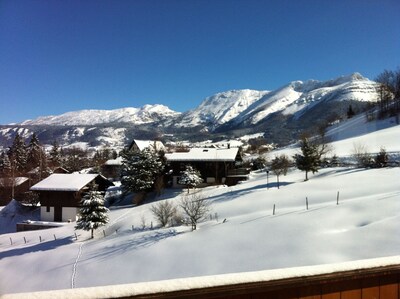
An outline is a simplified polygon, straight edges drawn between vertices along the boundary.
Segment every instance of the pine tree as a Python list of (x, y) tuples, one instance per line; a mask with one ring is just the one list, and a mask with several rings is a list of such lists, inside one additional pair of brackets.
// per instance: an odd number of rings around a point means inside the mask
[(164, 169), (163, 163), (160, 157), (155, 153), (146, 147), (143, 151), (136, 153), (132, 151), (124, 151), (122, 154), (122, 175), (121, 182), (124, 192), (145, 192), (151, 190), (157, 177), (161, 174)]
[(1, 163), (0, 167), (1, 171), (1, 175), (6, 177), (10, 176), (12, 168), (12, 166), (9, 158), (7, 154), (3, 152), (1, 156)]
[(17, 173), (21, 174), (25, 172), (27, 163), (27, 154), (25, 142), (22, 140), (21, 136), (17, 133), (15, 137), (12, 145), (10, 148), (9, 153), (9, 157), (12, 165)]
[(347, 115), (348, 119), (352, 118), (355, 114), (354, 110), (353, 109), (351, 104), (350, 104), (347, 111)]
[(50, 167), (57, 167), (61, 165), (62, 160), (61, 153), (58, 142), (55, 140), (53, 143), (52, 148), (50, 151), (49, 156), (50, 154)]
[(187, 165), (185, 170), (181, 172), (181, 175), (178, 183), (187, 187), (188, 192), (188, 194), (191, 187), (194, 188), (203, 182), (200, 172), (189, 165)]
[(314, 173), (318, 171), (318, 168), (320, 164), (320, 160), (321, 156), (318, 149), (318, 146), (310, 142), (308, 138), (304, 137), (301, 141), (301, 150), (302, 154), (296, 154), (294, 157), (296, 165), (298, 169), (306, 172), (305, 177), (305, 181), (309, 180), (308, 179), (308, 172), (312, 171)]
[(381, 148), (379, 153), (377, 155), (375, 159), (375, 163), (376, 167), (380, 168), (385, 167), (386, 167), (389, 161), (389, 157), (385, 149), (386, 148)]
[(91, 238), (95, 237), (94, 236), (94, 230), (101, 226), (106, 225), (109, 221), (108, 214), (109, 210), (104, 206), (104, 198), (101, 192), (97, 191), (89, 191), (83, 198), (81, 201), (81, 205), (80, 210), (78, 216), (78, 220), (75, 229), (82, 229), (87, 231), (91, 231)]
[(27, 166), (29, 170), (38, 167), (43, 168), (41, 167), (43, 163), (46, 164), (46, 155), (40, 144), (36, 134), (34, 132), (33, 134), (27, 148)]

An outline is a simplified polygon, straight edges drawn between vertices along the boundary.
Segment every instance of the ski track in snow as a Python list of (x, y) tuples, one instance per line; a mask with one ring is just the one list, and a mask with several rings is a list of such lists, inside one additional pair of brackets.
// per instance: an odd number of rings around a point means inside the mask
[[(74, 289), (76, 284), (75, 282), (77, 274), (77, 269), (78, 263), (82, 254), (82, 249), (84, 245), (87, 241), (84, 242), (80, 244), (76, 260), (75, 261), (73, 266), (73, 270), (71, 278), (71, 289)], [(111, 222), (109, 224), (107, 227), (109, 228), (121, 221), (125, 219), (127, 216), (129, 214), (133, 212), (131, 208), (130, 210), (129, 210), (121, 215)]]
[(77, 270), (77, 265), (81, 256), (82, 252), (82, 248), (84, 244), (85, 243), (81, 243), (79, 247), (78, 253), (77, 257), (73, 266), (73, 270), (71, 280), (71, 289), (74, 289), (75, 285), (75, 281)]

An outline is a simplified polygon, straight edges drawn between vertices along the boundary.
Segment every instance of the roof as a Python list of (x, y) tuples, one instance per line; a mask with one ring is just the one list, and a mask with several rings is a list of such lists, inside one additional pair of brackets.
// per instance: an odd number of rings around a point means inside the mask
[(193, 148), (188, 152), (181, 152), (169, 154), (164, 155), (168, 161), (235, 161), (237, 155), (239, 150), (238, 148), (223, 149), (209, 148)]
[(31, 187), (30, 190), (35, 191), (78, 191), (80, 190), (96, 178), (100, 174), (80, 174), (75, 173), (71, 174), (53, 174)]
[(114, 166), (122, 165), (122, 157), (117, 157), (116, 159), (112, 159), (108, 160), (103, 164), (105, 165), (116, 165)]
[(144, 150), (145, 148), (149, 148), (154, 150), (154, 145), (156, 146), (155, 150), (160, 150), (165, 148), (163, 143), (161, 141), (147, 140), (138, 140), (134, 139), (130, 147), (131, 149), (134, 143), (135, 144), (136, 144), (140, 151)]
[(0, 185), (2, 185), (6, 187), (10, 187), (13, 186), (11, 185), (18, 186), (29, 180), (29, 178), (25, 177), (15, 177), (14, 179), (12, 178), (0, 178)]

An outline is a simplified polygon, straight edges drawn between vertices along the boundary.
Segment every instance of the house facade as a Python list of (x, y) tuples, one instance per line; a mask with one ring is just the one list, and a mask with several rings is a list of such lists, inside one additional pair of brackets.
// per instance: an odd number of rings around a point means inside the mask
[(243, 180), (247, 179), (247, 173), (243, 172), (239, 173), (237, 169), (240, 167), (243, 161), (240, 152), (238, 148), (226, 148), (222, 149), (214, 148), (193, 148), (188, 152), (181, 152), (166, 154), (167, 165), (172, 173), (172, 183), (173, 187), (181, 187), (178, 183), (181, 171), (185, 170), (187, 165), (190, 165), (199, 171), (203, 179), (206, 184), (224, 184), (233, 185), (239, 180)]
[(80, 205), (80, 201), (87, 192), (93, 190), (104, 191), (113, 184), (100, 174), (77, 174), (53, 174), (30, 188), (30, 190), (38, 193), (41, 206), (40, 214), (41, 216), (41, 221), (62, 222), (76, 221)]

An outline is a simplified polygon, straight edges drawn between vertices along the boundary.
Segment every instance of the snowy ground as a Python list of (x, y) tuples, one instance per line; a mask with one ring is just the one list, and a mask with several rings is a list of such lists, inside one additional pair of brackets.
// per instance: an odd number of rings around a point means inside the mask
[[(304, 182), (304, 173), (294, 170), (281, 179), (281, 188), (277, 190), (274, 176), (259, 172), (253, 173), (248, 181), (232, 187), (221, 186), (204, 188), (200, 191), (212, 204), (213, 219), (201, 223), (197, 231), (191, 232), (188, 226), (149, 229), (157, 224), (149, 210), (152, 202), (138, 207), (122, 204), (111, 208), (110, 216), (111, 222), (104, 231), (99, 229), (94, 240), (90, 240), (88, 232), (78, 231), (76, 241), (73, 223), (60, 228), (37, 231), (1, 234), (0, 240), (0, 294), (58, 289), (66, 289), (178, 278), (315, 265), (364, 259), (400, 255), (400, 237), (398, 230), (400, 223), (400, 167), (382, 169), (326, 168), (311, 176), (309, 182)], [(355, 142), (359, 138), (366, 138), (369, 143), (378, 138), (382, 138), (379, 142), (393, 143), (390, 150), (400, 151), (400, 126), (390, 126), (369, 134), (357, 134), (337, 142)], [(169, 189), (162, 198), (178, 202), (182, 191)], [(1, 213), (0, 225), (8, 218)], [(306, 196), (310, 208), (306, 211)], [(276, 214), (272, 215), (274, 203), (276, 207)], [(141, 229), (143, 221), (147, 228)], [(339, 206), (336, 198), (339, 191)]]

